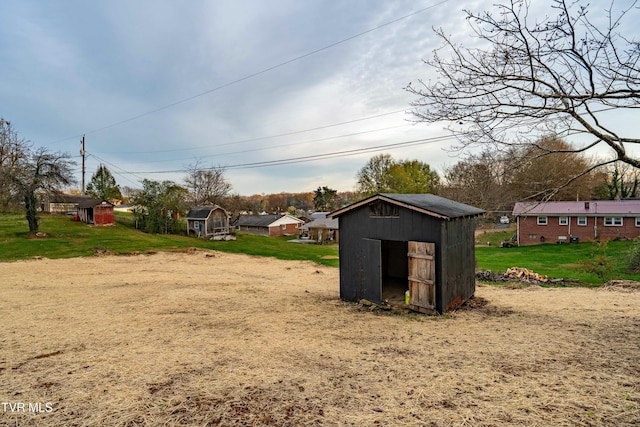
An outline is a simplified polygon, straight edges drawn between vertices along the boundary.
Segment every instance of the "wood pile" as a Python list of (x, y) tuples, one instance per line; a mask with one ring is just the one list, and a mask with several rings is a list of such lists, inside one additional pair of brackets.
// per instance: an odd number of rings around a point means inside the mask
[(505, 273), (506, 276), (520, 281), (534, 283), (545, 283), (548, 281), (548, 277), (544, 275), (541, 275), (525, 268), (513, 267), (507, 269)]
[(476, 273), (476, 278), (481, 281), (500, 282), (514, 282), (514, 281), (530, 283), (546, 283), (550, 281), (548, 277), (534, 272), (534, 271), (525, 268), (515, 267), (511, 267), (503, 273), (495, 273), (490, 270), (482, 271)]

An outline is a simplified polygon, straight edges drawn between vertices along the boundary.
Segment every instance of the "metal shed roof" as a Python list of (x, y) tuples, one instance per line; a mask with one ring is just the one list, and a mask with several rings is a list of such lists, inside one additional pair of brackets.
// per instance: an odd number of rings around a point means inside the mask
[(78, 208), (92, 208), (98, 205), (113, 206), (111, 203), (103, 200), (95, 199), (87, 199), (89, 200), (85, 200), (78, 203)]
[(187, 214), (187, 219), (207, 219), (211, 212), (218, 209), (223, 210), (226, 214), (226, 211), (219, 206), (215, 205), (213, 206), (202, 206), (191, 208)]
[(481, 209), (431, 194), (397, 194), (384, 193), (374, 195), (328, 214), (330, 218), (337, 217), (354, 209), (367, 205), (376, 200), (380, 200), (397, 205), (432, 216), (445, 219), (451, 219), (461, 217), (477, 216), (483, 214), (485, 211)]

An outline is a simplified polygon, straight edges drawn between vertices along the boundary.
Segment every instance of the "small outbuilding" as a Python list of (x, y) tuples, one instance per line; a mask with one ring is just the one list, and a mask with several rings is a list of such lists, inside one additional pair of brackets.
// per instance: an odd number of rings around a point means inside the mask
[(328, 212), (316, 212), (311, 215), (311, 219), (300, 228), (302, 234), (306, 235), (310, 241), (320, 244), (337, 243), (339, 236), (339, 228), (338, 219), (334, 218), (327, 218)]
[(85, 223), (100, 226), (113, 225), (115, 224), (114, 205), (108, 201), (95, 199), (88, 199), (78, 203), (77, 212), (78, 220)]
[(197, 237), (208, 238), (223, 238), (229, 234), (229, 216), (227, 211), (218, 205), (212, 206), (202, 206), (191, 208), (187, 214), (187, 235), (194, 233)]
[(340, 233), (339, 247), (340, 265), (340, 297), (347, 301), (357, 301), (365, 299), (378, 304), (385, 302), (405, 304), (405, 291), (409, 291), (409, 308), (421, 312), (435, 310), (440, 313), (455, 309), (475, 293), (475, 266), (474, 235), (477, 217), (483, 214), (483, 210), (431, 194), (377, 194), (330, 213), (328, 218), (338, 218)]
[(272, 237), (277, 236), (294, 235), (299, 233), (299, 230), (305, 221), (288, 214), (283, 215), (241, 215), (235, 220), (234, 224), (237, 230), (254, 234), (264, 235)]
[(53, 214), (65, 214), (65, 213), (77, 211), (78, 205), (82, 202), (86, 202), (94, 200), (91, 196), (75, 195), (60, 193), (51, 193), (44, 196), (42, 204), (42, 211)]

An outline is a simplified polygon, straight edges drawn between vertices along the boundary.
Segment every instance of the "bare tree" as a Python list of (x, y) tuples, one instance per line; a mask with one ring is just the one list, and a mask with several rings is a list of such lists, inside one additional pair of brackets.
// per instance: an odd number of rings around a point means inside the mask
[(60, 190), (60, 187), (68, 185), (74, 182), (72, 171), (72, 167), (75, 163), (69, 159), (68, 155), (64, 153), (49, 153), (45, 148), (40, 148), (32, 154), (30, 158), (21, 162), (18, 172), (12, 175), (12, 180), (18, 194), (23, 200), (30, 232), (35, 233), (39, 231), (39, 219), (37, 215), (37, 210), (39, 205), (38, 192), (50, 193)]
[(515, 202), (521, 200), (539, 201), (544, 200), (572, 200), (576, 199), (587, 200), (593, 198), (594, 192), (602, 180), (601, 173), (582, 174), (581, 172), (590, 168), (591, 162), (583, 154), (571, 152), (573, 147), (564, 140), (553, 138), (545, 138), (531, 145), (514, 146), (504, 151), (491, 150), (487, 146), (480, 154), (468, 154), (465, 158), (444, 171), (445, 183), (440, 194), (458, 201), (480, 207), (488, 211), (503, 212), (511, 210)]
[(507, 193), (512, 195), (515, 200), (589, 200), (596, 185), (593, 174), (584, 172), (590, 170), (592, 162), (582, 154), (575, 151), (571, 144), (559, 138), (544, 138), (534, 143), (512, 150), (510, 158), (505, 160), (510, 164), (508, 171)]
[(476, 155), (470, 155), (444, 171), (444, 177), (445, 183), (440, 191), (442, 195), (451, 199), (478, 207), (488, 211), (502, 211), (507, 206), (512, 205), (509, 194), (505, 190), (506, 188), (504, 174), (506, 159), (498, 152), (486, 150)]
[(19, 171), (20, 163), (27, 159), (29, 152), (29, 145), (24, 139), (20, 138), (15, 130), (9, 121), (0, 118), (0, 210), (7, 211), (18, 202), (13, 184), (12, 178)]
[[(640, 42), (622, 34), (621, 27), (637, 10), (636, 1), (626, 2), (626, 8), (615, 10), (616, 2), (607, 3), (611, 8), (596, 16), (589, 15), (588, 5), (581, 5), (579, 1), (551, 0), (555, 16), (534, 20), (530, 0), (511, 0), (497, 6), (497, 13), (465, 11), (467, 21), (478, 39), (479, 48), (468, 48), (456, 43), (440, 29), (435, 31), (444, 43), (425, 63), (435, 69), (439, 79), (408, 86), (407, 90), (419, 97), (413, 104), (415, 118), (425, 122), (451, 121), (450, 129), (458, 133), (463, 147), (481, 144), (534, 144), (546, 137), (582, 136), (583, 144), (570, 149), (571, 152), (591, 153), (599, 147), (607, 147), (612, 158), (599, 160), (578, 174), (585, 174), (597, 167), (619, 160), (639, 169), (640, 159), (629, 153), (628, 148), (640, 142), (635, 135), (623, 134), (623, 129), (615, 129), (611, 120), (624, 111), (637, 111), (640, 106)], [(563, 149), (540, 153), (545, 156)]]
[(636, 198), (640, 196), (640, 170), (619, 162), (616, 163), (606, 168), (607, 170), (602, 173), (600, 177), (601, 183), (597, 187), (595, 192), (597, 198), (614, 200), (619, 199), (632, 198)]
[(193, 205), (196, 206), (206, 202), (217, 204), (221, 203), (224, 198), (229, 195), (232, 187), (226, 180), (224, 176), (225, 169), (221, 167), (206, 167), (202, 166), (200, 160), (196, 160), (194, 164), (188, 166), (188, 174), (184, 179), (193, 200)]

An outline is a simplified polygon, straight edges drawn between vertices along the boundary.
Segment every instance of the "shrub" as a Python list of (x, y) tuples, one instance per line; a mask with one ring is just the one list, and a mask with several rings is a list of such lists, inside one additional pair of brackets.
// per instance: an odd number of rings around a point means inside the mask
[(612, 261), (606, 255), (607, 242), (602, 240), (597, 246), (599, 253), (593, 254), (592, 259), (581, 260), (580, 262), (583, 266), (586, 272), (594, 274), (598, 277), (605, 283), (607, 282), (614, 268)]
[(630, 248), (627, 257), (628, 268), (633, 272), (640, 273), (640, 240), (636, 240), (634, 244)]

